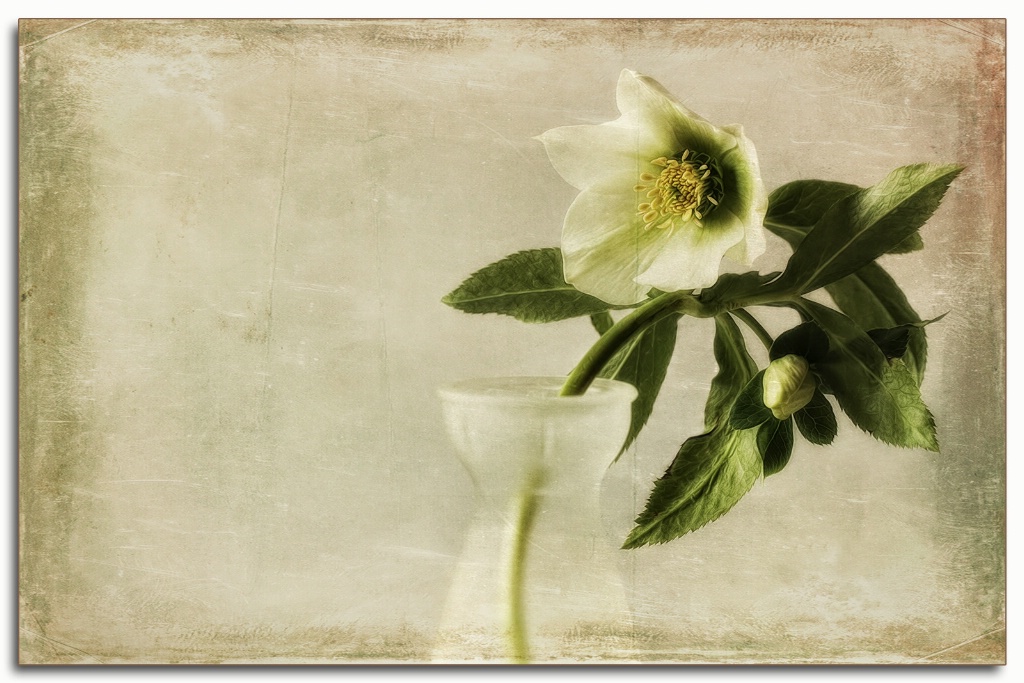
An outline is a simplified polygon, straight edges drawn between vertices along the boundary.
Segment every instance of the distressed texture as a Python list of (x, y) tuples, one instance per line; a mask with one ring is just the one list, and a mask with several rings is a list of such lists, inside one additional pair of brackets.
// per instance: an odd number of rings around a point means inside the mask
[[(426, 658), (475, 500), (444, 434), (433, 390), (441, 383), (479, 375), (567, 373), (594, 337), (587, 318), (530, 326), (503, 316), (467, 316), (439, 302), (468, 274), (514, 251), (557, 245), (562, 217), (576, 191), (560, 180), (533, 136), (553, 127), (614, 119), (614, 87), (622, 67), (650, 74), (706, 118), (741, 122), (757, 147), (766, 187), (813, 176), (868, 187), (897, 166), (924, 161), (966, 166), (923, 233), (925, 250), (881, 259), (924, 318), (951, 313), (929, 328), (929, 370), (920, 392), (935, 416), (942, 453), (891, 449), (862, 433), (843, 416), (832, 448), (797, 442), (786, 470), (757, 485), (729, 515), (678, 541), (621, 554), (634, 620), (574, 631), (540, 657), (558, 661), (995, 663), (1005, 658), (1005, 393), (1004, 22), (994, 21), (267, 21), (38, 20), (21, 22), (20, 183), (20, 658), (24, 663), (421, 661)], [(701, 410), (715, 369), (708, 322), (687, 320), (648, 428), (606, 476), (602, 510), (610, 538), (619, 542), (684, 437), (702, 432)], [(759, 269), (781, 270), (790, 247), (773, 237)], [(793, 313), (777, 310), (765, 323), (774, 335), (793, 325)]]

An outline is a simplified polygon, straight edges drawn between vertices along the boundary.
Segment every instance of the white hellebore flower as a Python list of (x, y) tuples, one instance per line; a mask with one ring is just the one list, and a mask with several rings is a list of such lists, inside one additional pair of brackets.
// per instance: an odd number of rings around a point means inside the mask
[(565, 279), (578, 289), (611, 304), (632, 304), (642, 301), (653, 286), (666, 292), (708, 287), (716, 281), (723, 256), (747, 265), (765, 250), (761, 226), (768, 202), (759, 171), (755, 149), (738, 124), (718, 128), (681, 104), (655, 80), (625, 69), (619, 77), (616, 96), (621, 117), (603, 124), (559, 127), (539, 136), (557, 173), (581, 191), (570, 207), (563, 224), (562, 247)]

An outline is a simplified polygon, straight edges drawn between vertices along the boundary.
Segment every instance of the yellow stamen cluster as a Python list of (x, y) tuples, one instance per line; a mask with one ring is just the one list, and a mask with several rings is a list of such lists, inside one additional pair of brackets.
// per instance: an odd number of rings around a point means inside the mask
[(650, 162), (665, 169), (657, 176), (649, 173), (641, 173), (640, 182), (634, 189), (637, 193), (644, 193), (649, 202), (641, 202), (636, 209), (643, 220), (645, 230), (655, 227), (662, 228), (672, 227), (675, 219), (679, 218), (684, 223), (693, 220), (699, 227), (703, 227), (702, 220), (707, 211), (718, 205), (718, 200), (712, 195), (713, 183), (709, 181), (712, 171), (708, 164), (690, 160), (691, 153), (686, 149), (679, 159), (660, 157)]

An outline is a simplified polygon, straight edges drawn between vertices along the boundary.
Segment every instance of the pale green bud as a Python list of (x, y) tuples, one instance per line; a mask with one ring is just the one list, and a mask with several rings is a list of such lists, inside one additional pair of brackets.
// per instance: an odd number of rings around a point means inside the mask
[(808, 404), (812, 397), (816, 388), (816, 381), (805, 359), (797, 355), (787, 355), (770, 363), (763, 376), (763, 402), (772, 412), (776, 419), (783, 420)]

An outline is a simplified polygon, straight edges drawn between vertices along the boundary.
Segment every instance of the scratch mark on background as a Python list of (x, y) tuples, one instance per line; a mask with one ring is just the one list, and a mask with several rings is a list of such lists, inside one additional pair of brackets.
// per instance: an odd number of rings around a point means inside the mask
[(967, 33), (983, 39), (1001, 47), (1005, 47), (1005, 43), (993, 36), (989, 36), (970, 29), (956, 22), (949, 20), (944, 20), (940, 19), (939, 22), (945, 24), (953, 28)]
[(502, 142), (512, 149), (517, 155), (528, 162), (531, 162), (530, 158), (526, 156), (516, 144), (493, 127), (474, 117), (464, 112), (452, 109), (447, 109), (448, 112), (461, 116), (490, 131)]
[(799, 145), (830, 146), (844, 146), (854, 150), (859, 150), (863, 153), (868, 154), (873, 154), (890, 157), (895, 156), (894, 153), (883, 150), (875, 149), (863, 144), (840, 140), (836, 141), (822, 140), (797, 140), (791, 138), (789, 143)]
[(110, 480), (98, 481), (97, 484), (114, 484), (137, 483), (156, 483), (165, 484), (169, 483), (180, 484), (193, 487), (206, 488), (202, 485), (184, 480), (172, 479), (121, 479), (119, 480)]
[(386, 554), (393, 554), (401, 556), (426, 560), (427, 559), (448, 561), (457, 559), (456, 555), (448, 553), (444, 553), (423, 548), (408, 546), (402, 546), (393, 545), (389, 546), (378, 546), (378, 550)]
[(394, 411), (389, 364), (387, 318), (387, 312), (384, 277), (384, 259), (378, 203), (378, 197), (374, 196), (372, 205), (375, 246), (375, 251), (378, 304), (380, 323), (382, 365), (384, 374), (383, 391), (387, 405), (388, 451), (389, 456), (394, 453), (395, 442)]
[(947, 653), (994, 634), (1004, 631), (1006, 627), (998, 627), (1000, 628), (993, 629), (982, 634), (933, 653), (932, 653), (913, 661), (924, 661), (936, 656)]
[(85, 651), (63, 642), (23, 627), (19, 627), (19, 630), (26, 634), (76, 654), (82, 655), (91, 661), (98, 663), (103, 663), (103, 661)]
[[(295, 59), (293, 54), (290, 66), (290, 77), (282, 159), (280, 188), (272, 236), (272, 256), (268, 287), (267, 332), (266, 337), (264, 359), (264, 367), (268, 370), (264, 375), (261, 400), (265, 407), (266, 396), (270, 383), (270, 355), (272, 346), (274, 295), (278, 260), (280, 227), (287, 181), (288, 159), (292, 125), (295, 84)], [(261, 410), (260, 415), (265, 411)]]
[[(447, 108), (442, 108), (446, 113), (453, 114), (461, 117), (489, 131), (496, 136), (498, 140), (506, 145), (519, 156), (529, 163), (531, 160), (520, 148), (518, 145), (493, 127), (489, 125), (482, 120), (463, 111), (457, 109)], [(433, 103), (440, 103), (441, 99), (435, 96), (398, 83), (391, 84), (398, 89), (406, 91)]]
[(22, 46), (22, 49), (26, 49), (55, 37), (79, 28), (98, 21), (98, 19), (91, 19), (57, 32), (43, 37), (37, 40)]
[(180, 577), (182, 572), (139, 566), (133, 566), (78, 557), (73, 557), (69, 559), (79, 562), (111, 567), (121, 571), (134, 571), (159, 575)]

